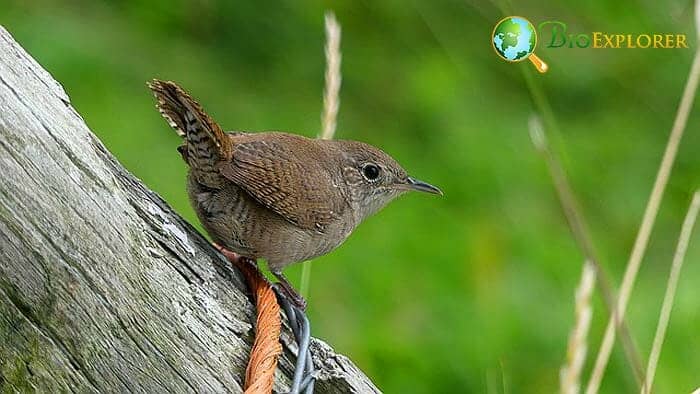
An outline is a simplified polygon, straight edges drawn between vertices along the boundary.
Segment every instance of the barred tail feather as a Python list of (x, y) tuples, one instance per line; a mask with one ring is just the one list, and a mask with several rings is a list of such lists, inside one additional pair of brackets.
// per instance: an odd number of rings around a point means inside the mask
[(174, 82), (155, 79), (147, 84), (154, 94), (157, 100), (157, 107), (162, 115), (174, 130), (185, 139), (185, 144), (179, 150), (191, 168), (196, 178), (200, 183), (212, 187), (218, 187), (222, 179), (215, 166), (221, 161), (230, 159), (232, 148), (230, 139), (221, 128), (203, 109), (193, 98)]

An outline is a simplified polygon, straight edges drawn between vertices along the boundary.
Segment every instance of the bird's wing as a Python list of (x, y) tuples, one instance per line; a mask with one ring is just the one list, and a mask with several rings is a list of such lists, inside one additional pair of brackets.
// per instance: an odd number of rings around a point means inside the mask
[(323, 232), (325, 227), (339, 217), (347, 206), (345, 199), (336, 185), (330, 173), (320, 165), (319, 161), (291, 151), (291, 144), (283, 141), (255, 140), (250, 141), (234, 144), (231, 159), (220, 165), (219, 170), (223, 176), (244, 189), (259, 202), (299, 227)]

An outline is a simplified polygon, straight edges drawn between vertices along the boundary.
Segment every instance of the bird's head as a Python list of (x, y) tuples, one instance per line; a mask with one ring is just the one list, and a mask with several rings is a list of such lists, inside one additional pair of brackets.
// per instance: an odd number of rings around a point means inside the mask
[(442, 191), (434, 186), (409, 176), (399, 163), (383, 151), (370, 145), (354, 141), (334, 141), (341, 150), (341, 176), (347, 187), (347, 197), (354, 210), (358, 223), (368, 217), (377, 212), (398, 196), (409, 191), (417, 191), (442, 195)]

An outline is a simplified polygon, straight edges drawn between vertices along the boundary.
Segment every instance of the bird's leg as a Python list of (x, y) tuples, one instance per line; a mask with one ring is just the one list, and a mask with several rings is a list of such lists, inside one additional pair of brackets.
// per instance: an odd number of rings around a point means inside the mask
[(211, 244), (225, 257), (232, 263), (235, 265), (241, 264), (241, 263), (249, 265), (257, 271), (259, 271), (259, 266), (258, 268), (257, 263), (254, 259), (240, 255), (223, 247), (216, 243)]
[[(280, 281), (277, 284), (279, 288), (283, 292), (285, 297), (300, 310), (305, 311), (307, 305), (306, 301), (293, 287), (281, 271), (272, 271), (273, 275)], [(213, 243), (213, 246), (231, 262), (235, 265), (244, 264), (250, 265), (254, 270), (260, 272), (257, 264), (254, 259), (240, 255), (223, 247), (217, 243)], [(263, 277), (262, 272), (260, 275)]]
[(295, 290), (281, 271), (271, 271), (273, 274), (279, 281), (277, 284), (279, 288), (283, 291), (288, 300), (289, 300), (298, 308), (302, 311), (306, 310), (307, 303), (305, 299)]

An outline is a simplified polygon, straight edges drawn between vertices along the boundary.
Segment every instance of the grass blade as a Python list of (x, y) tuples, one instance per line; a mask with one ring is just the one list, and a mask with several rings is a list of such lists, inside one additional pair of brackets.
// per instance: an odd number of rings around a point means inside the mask
[(700, 209), (700, 191), (696, 191), (693, 198), (683, 223), (675, 252), (664, 298), (650, 356), (647, 367), (646, 380), (641, 392), (643, 394), (647, 394), (651, 392), (656, 369), (660, 355), (669, 321), (680, 274), (681, 269), (683, 264), (690, 237)]
[(700, 50), (695, 53), (693, 62), (678, 110), (650, 197), (645, 210), (640, 228), (631, 253), (623, 279), (617, 305), (613, 310), (600, 347), (593, 372), (590, 379), (586, 390), (587, 394), (597, 394), (615, 339), (615, 329), (624, 318), (626, 309), (649, 239), (678, 149), (696, 93), (697, 88), (700, 77)]

